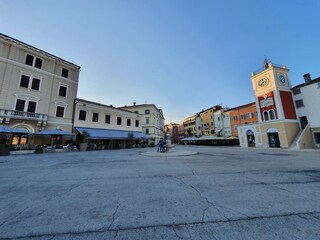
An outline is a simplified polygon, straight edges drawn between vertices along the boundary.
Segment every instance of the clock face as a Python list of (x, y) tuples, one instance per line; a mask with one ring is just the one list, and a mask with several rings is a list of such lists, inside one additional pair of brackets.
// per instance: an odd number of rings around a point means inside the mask
[(286, 83), (286, 79), (283, 75), (279, 75), (279, 80), (281, 84), (285, 84)]
[(268, 83), (269, 82), (268, 79), (264, 78), (260, 80), (259, 79), (258, 84), (261, 88), (262, 87), (266, 86)]

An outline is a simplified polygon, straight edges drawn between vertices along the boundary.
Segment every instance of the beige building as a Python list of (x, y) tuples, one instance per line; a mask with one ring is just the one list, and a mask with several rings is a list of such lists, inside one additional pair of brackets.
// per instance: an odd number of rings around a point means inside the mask
[(126, 147), (136, 145), (140, 143), (140, 141), (144, 139), (144, 135), (142, 133), (142, 125), (141, 123), (142, 115), (129, 111), (113, 107), (112, 105), (106, 105), (90, 101), (77, 98), (74, 102), (74, 127), (80, 134), (84, 131), (90, 134), (87, 138), (100, 145), (110, 148)]
[(246, 147), (280, 147), (287, 148), (291, 146), (299, 131), (299, 126), (293, 101), (291, 90), (291, 84), (289, 78), (289, 71), (286, 66), (279, 66), (267, 61), (263, 69), (257, 72), (253, 72), (251, 78), (256, 99), (256, 105), (259, 123), (238, 126), (240, 145)]
[(133, 112), (138, 113), (142, 115), (142, 119), (141, 124), (143, 133), (146, 137), (147, 138), (149, 143), (152, 142), (156, 144), (159, 142), (160, 138), (164, 138), (164, 117), (162, 109), (158, 109), (155, 104), (144, 104), (138, 105), (135, 103), (131, 106), (125, 106), (120, 108)]
[(183, 121), (183, 126), (185, 139), (186, 138), (200, 137), (201, 135), (201, 124), (200, 126), (201, 121), (199, 113), (194, 115), (186, 117)]
[(15, 39), (0, 33), (0, 120), (3, 125), (19, 129), (27, 133), (14, 136), (15, 142), (12, 144), (25, 144), (35, 142), (40, 138), (33, 137), (29, 139), (29, 134), (43, 130), (54, 129), (59, 128), (65, 131), (72, 131), (73, 102), (77, 94), (80, 67), (76, 65), (44, 51)]

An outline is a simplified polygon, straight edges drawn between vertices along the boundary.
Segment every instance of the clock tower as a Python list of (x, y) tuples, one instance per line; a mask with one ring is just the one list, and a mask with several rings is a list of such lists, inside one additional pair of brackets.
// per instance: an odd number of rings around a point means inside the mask
[(251, 78), (256, 99), (256, 104), (258, 115), (259, 121), (260, 123), (279, 120), (296, 120), (296, 115), (291, 90), (291, 85), (288, 74), (289, 70), (286, 66), (282, 66), (274, 64), (266, 59), (263, 68), (251, 74)]
[(272, 147), (279, 147), (288, 148), (293, 142), (299, 131), (299, 125), (297, 119), (293, 100), (291, 90), (291, 84), (289, 78), (289, 70), (286, 66), (282, 66), (274, 64), (271, 61), (265, 60), (263, 68), (251, 74), (251, 79), (256, 100), (256, 106), (259, 123), (238, 126), (238, 130), (240, 143), (241, 146)]

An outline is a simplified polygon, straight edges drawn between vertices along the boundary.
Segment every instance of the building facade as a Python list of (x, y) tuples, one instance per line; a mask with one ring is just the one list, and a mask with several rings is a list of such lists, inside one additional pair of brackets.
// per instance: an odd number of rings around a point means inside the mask
[(122, 109), (116, 108), (111, 105), (106, 105), (78, 98), (74, 102), (74, 127), (80, 134), (84, 131), (90, 134), (87, 138), (99, 145), (109, 148), (118, 148), (131, 147), (140, 143), (140, 141), (144, 139), (144, 135), (142, 133), (142, 127), (141, 123), (142, 115)]
[(214, 116), (214, 112), (220, 110), (221, 108), (222, 107), (218, 105), (204, 110), (203, 110), (200, 112), (199, 113), (201, 121), (201, 135), (204, 136), (211, 136), (215, 135), (215, 131)]
[(228, 137), (232, 136), (231, 127), (230, 117), (230, 113), (228, 110), (228, 108), (224, 108), (214, 111), (213, 115), (214, 123), (214, 131), (216, 136), (221, 137)]
[(168, 137), (169, 136), (172, 144), (178, 144), (180, 142), (179, 135), (179, 124), (174, 123), (170, 123), (165, 125), (165, 141), (169, 140)]
[(240, 145), (246, 147), (250, 146), (253, 147), (279, 147), (288, 148), (293, 142), (299, 131), (299, 126), (293, 101), (291, 90), (291, 84), (289, 78), (288, 70), (286, 66), (276, 65), (269, 61), (268, 60), (262, 70), (252, 73), (251, 78), (256, 99), (256, 105), (259, 123), (255, 124), (242, 125), (238, 127)]
[(131, 106), (125, 106), (120, 108), (123, 109), (133, 112), (138, 113), (142, 115), (142, 119), (141, 122), (143, 134), (147, 137), (149, 143), (152, 142), (155, 144), (158, 144), (159, 140), (164, 137), (164, 117), (162, 109), (158, 109), (155, 104), (144, 104), (138, 105), (135, 103)]
[(195, 137), (200, 137), (201, 135), (201, 130), (200, 121), (201, 123), (200, 115), (198, 114), (194, 114), (196, 115), (189, 116), (184, 119), (183, 122), (184, 135), (186, 138)]
[(27, 133), (14, 136), (12, 144), (36, 144), (43, 141), (51, 142), (49, 140), (43, 140), (42, 137), (34, 137), (30, 138), (28, 133), (33, 133), (45, 130), (58, 128), (65, 131), (72, 131), (73, 102), (77, 95), (80, 67), (76, 65), (44, 51), (8, 36), (0, 34), (0, 120), (2, 124), (11, 127), (16, 128)]
[(257, 123), (258, 121), (258, 116), (256, 106), (256, 102), (252, 102), (247, 104), (238, 106), (230, 109), (228, 110), (230, 122), (230, 127), (232, 136), (237, 137), (239, 136), (238, 131), (238, 126), (243, 125)]
[(299, 122), (300, 127), (303, 131), (300, 138), (297, 141), (297, 148), (320, 148), (320, 93), (320, 77), (312, 80), (310, 74), (305, 74), (304, 77), (305, 82), (292, 88), (293, 97), (295, 105), (297, 115)]

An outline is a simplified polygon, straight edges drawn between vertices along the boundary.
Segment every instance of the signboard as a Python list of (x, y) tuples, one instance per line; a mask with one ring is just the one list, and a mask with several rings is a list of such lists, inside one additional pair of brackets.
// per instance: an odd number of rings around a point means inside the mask
[(270, 97), (262, 100), (260, 100), (260, 104), (261, 108), (263, 108), (274, 105), (273, 99), (274, 98)]

